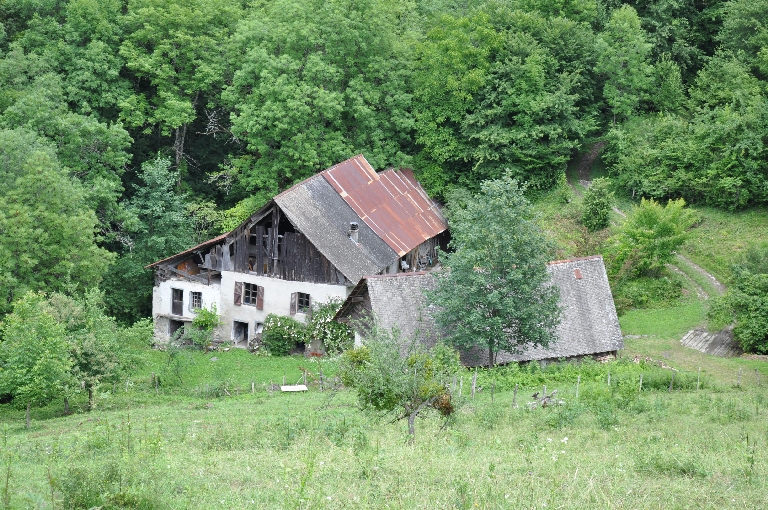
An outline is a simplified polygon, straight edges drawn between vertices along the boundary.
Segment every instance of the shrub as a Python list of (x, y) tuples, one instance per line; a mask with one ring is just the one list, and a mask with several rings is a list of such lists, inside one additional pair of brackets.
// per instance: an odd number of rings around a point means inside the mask
[(582, 224), (587, 227), (589, 232), (594, 232), (609, 227), (610, 212), (612, 208), (614, 199), (614, 194), (609, 190), (610, 182), (607, 178), (597, 178), (592, 181), (591, 185), (587, 190), (584, 195), (582, 217)]
[(315, 305), (310, 322), (307, 326), (307, 338), (309, 342), (316, 341), (322, 343), (326, 353), (331, 355), (338, 354), (353, 347), (354, 341), (354, 335), (352, 329), (345, 324), (340, 323), (333, 320), (336, 313), (340, 308), (344, 301), (339, 298), (331, 298), (329, 301)]
[(306, 327), (292, 318), (270, 314), (265, 319), (263, 335), (263, 342), (270, 354), (277, 356), (287, 356), (293, 349), (306, 343), (307, 337)]
[(620, 315), (631, 309), (643, 309), (673, 305), (682, 297), (683, 284), (681, 279), (675, 274), (658, 278), (642, 277), (631, 280), (622, 280), (615, 282), (612, 289), (617, 310)]
[(210, 345), (213, 339), (213, 330), (221, 324), (220, 316), (218, 315), (216, 306), (214, 303), (210, 310), (204, 308), (197, 310), (196, 315), (192, 322), (190, 327), (185, 328), (185, 340), (191, 341), (193, 345), (200, 348), (204, 348)]

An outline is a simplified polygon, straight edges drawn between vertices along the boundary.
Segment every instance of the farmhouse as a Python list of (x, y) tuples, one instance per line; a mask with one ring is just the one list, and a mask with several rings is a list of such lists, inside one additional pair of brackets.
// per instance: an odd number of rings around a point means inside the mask
[(313, 302), (323, 302), (333, 298), (345, 299), (364, 275), (391, 274), (434, 266), (437, 262), (437, 247), (446, 247), (448, 238), (447, 224), (435, 203), (431, 201), (408, 169), (391, 169), (377, 173), (361, 154), (308, 178), (276, 196), (234, 230), (148, 266), (154, 269), (153, 312), (156, 339), (166, 340), (185, 324), (193, 320), (198, 309), (216, 306), (223, 323), (215, 333), (215, 340), (245, 347), (259, 336), (266, 316), (271, 313), (306, 320), (311, 312)]
[[(543, 363), (560, 359), (613, 354), (623, 347), (622, 336), (602, 257), (597, 256), (550, 262), (547, 267), (553, 283), (559, 288), (562, 319), (556, 331), (556, 340), (546, 348), (529, 346), (520, 353), (498, 352), (495, 363), (503, 364), (515, 361), (539, 361)], [(335, 319), (355, 326), (357, 343), (362, 329), (370, 326), (370, 321), (375, 320), (377, 326), (386, 329), (397, 327), (403, 338), (418, 338), (428, 346), (434, 345), (441, 335), (432, 315), (433, 305), (428, 304), (425, 292), (434, 288), (435, 282), (430, 272), (370, 276), (362, 278), (350, 293)], [(462, 364), (469, 366), (488, 365), (488, 353), (486, 348), (472, 348), (461, 353)]]

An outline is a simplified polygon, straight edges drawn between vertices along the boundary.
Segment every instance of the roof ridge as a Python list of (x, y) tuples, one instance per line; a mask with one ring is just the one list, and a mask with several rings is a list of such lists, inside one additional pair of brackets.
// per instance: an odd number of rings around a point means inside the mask
[(582, 257), (577, 257), (569, 259), (564, 259), (547, 262), (547, 265), (553, 265), (574, 262), (592, 260), (598, 259), (602, 259), (602, 255), (598, 254), (594, 255)]
[(414, 272), (398, 273), (363, 276), (363, 279), (370, 279), (392, 277), (415, 276), (428, 275), (432, 273), (431, 271), (418, 271)]

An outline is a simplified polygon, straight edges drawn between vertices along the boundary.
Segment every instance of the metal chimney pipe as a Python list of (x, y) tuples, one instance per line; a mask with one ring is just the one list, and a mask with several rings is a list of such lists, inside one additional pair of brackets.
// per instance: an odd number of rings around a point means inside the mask
[(348, 234), (348, 236), (355, 244), (359, 244), (358, 238), (359, 228), (359, 224), (356, 222), (350, 222), (350, 226)]

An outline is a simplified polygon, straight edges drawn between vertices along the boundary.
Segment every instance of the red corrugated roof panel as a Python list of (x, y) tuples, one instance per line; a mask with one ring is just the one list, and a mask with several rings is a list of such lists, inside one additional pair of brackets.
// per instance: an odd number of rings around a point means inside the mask
[(323, 176), (371, 229), (401, 256), (413, 249), (424, 241), (446, 230), (447, 224), (435, 205), (427, 196), (416, 180), (411, 170), (407, 169), (398, 170), (390, 169), (378, 175), (361, 154), (322, 172)]

